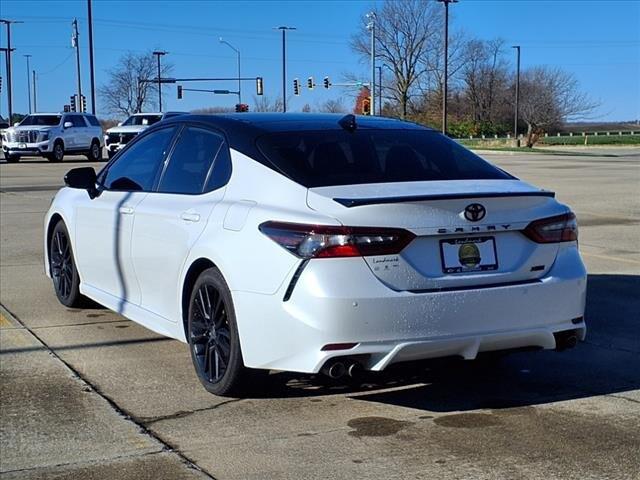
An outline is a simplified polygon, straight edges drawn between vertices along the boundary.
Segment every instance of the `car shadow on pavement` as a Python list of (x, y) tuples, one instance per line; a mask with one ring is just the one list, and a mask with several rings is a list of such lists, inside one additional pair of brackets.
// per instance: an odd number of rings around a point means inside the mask
[(579, 344), (575, 349), (563, 352), (547, 351), (519, 352), (508, 356), (470, 361), (455, 359), (444, 359), (416, 364), (399, 364), (379, 374), (369, 374), (356, 383), (329, 384), (318, 376), (304, 376), (286, 373), (271, 375), (259, 397), (302, 396), (328, 395), (341, 393), (360, 401), (376, 402), (430, 411), (444, 412), (519, 407), (603, 395), (615, 395), (640, 388), (640, 279), (640, 275), (589, 275), (586, 316), (588, 332), (586, 341)]

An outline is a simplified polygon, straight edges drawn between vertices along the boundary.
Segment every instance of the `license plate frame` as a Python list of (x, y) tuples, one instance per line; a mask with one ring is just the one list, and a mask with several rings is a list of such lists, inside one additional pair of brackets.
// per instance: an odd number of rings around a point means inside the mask
[[(463, 237), (451, 238), (440, 240), (440, 252), (442, 271), (445, 274), (451, 274), (495, 271), (499, 268), (496, 244), (494, 236), (481, 236), (477, 237)], [(452, 257), (458, 258), (460, 246), (464, 244), (473, 244), (481, 250), (480, 263), (473, 267), (468, 267), (460, 263), (460, 260), (452, 261)], [(489, 253), (488, 261), (484, 261), (487, 257)]]

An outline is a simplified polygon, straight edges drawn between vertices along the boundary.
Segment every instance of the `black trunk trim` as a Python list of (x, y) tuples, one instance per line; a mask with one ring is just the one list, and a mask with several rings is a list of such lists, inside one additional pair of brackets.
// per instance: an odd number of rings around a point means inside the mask
[(487, 198), (522, 197), (546, 197), (555, 198), (555, 192), (547, 191), (534, 191), (530, 192), (490, 192), (438, 194), (432, 194), (408, 196), (400, 196), (376, 198), (361, 198), (357, 199), (339, 198), (333, 198), (333, 200), (349, 208), (359, 206), (378, 204), (384, 204), (436, 200), (468, 199)]
[(411, 293), (419, 294), (428, 293), (454, 292), (456, 291), (475, 290), (497, 288), (542, 283), (542, 280), (538, 279), (532, 279), (528, 280), (525, 280), (513, 282), (507, 282), (490, 284), (452, 287), (445, 287), (429, 289), (411, 290), (407, 290)]
[(309, 259), (304, 259), (297, 268), (292, 278), (283, 298), (283, 303), (289, 300), (297, 283), (298, 280), (309, 261)]

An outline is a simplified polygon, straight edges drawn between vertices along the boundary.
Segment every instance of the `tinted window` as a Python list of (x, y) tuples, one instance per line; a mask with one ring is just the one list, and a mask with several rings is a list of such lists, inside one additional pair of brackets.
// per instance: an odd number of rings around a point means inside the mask
[(65, 118), (65, 122), (71, 122), (73, 125), (73, 127), (86, 127), (86, 124), (83, 117), (79, 115), (70, 115), (66, 117)]
[(176, 128), (172, 127), (156, 131), (140, 139), (120, 154), (115, 162), (109, 168), (103, 182), (104, 186), (110, 190), (139, 191), (151, 191), (159, 170), (172, 140)]
[(202, 192), (212, 163), (223, 142), (222, 137), (210, 131), (194, 127), (188, 127), (182, 131), (161, 180), (158, 191), (167, 193), (197, 194)]
[(205, 187), (206, 192), (212, 191), (227, 184), (230, 178), (232, 169), (229, 149), (226, 143), (223, 143), (220, 148), (214, 162), (214, 165)]
[(95, 116), (89, 115), (90, 116), (86, 116), (86, 118), (88, 121), (90, 125), (98, 127), (100, 126), (100, 124), (98, 120)]
[(54, 126), (59, 125), (61, 119), (61, 115), (29, 115), (25, 118), (24, 118), (20, 124), (22, 126)]
[(427, 130), (362, 129), (354, 132), (335, 130), (279, 133), (263, 136), (258, 141), (259, 147), (271, 162), (287, 176), (306, 187), (395, 182), (476, 179), (507, 179), (511, 177), (455, 142), (436, 132)]
[(149, 126), (160, 121), (162, 117), (161, 115), (131, 115), (122, 125), (144, 125)]

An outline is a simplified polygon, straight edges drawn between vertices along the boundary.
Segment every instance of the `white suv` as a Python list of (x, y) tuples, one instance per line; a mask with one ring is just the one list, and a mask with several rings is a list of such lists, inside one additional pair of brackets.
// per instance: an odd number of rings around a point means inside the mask
[(152, 125), (162, 120), (184, 114), (183, 112), (159, 112), (155, 113), (136, 113), (132, 115), (123, 122), (107, 130), (104, 138), (107, 149), (108, 158), (110, 158), (121, 149), (130, 141), (141, 132)]
[(40, 113), (28, 115), (22, 121), (7, 129), (2, 134), (2, 148), (5, 158), (9, 162), (18, 162), (21, 156), (42, 156), (53, 162), (62, 162), (65, 153), (84, 154), (92, 161), (98, 161), (102, 159), (103, 138), (102, 129), (98, 120), (94, 115), (83, 113), (69, 112), (71, 113)]

